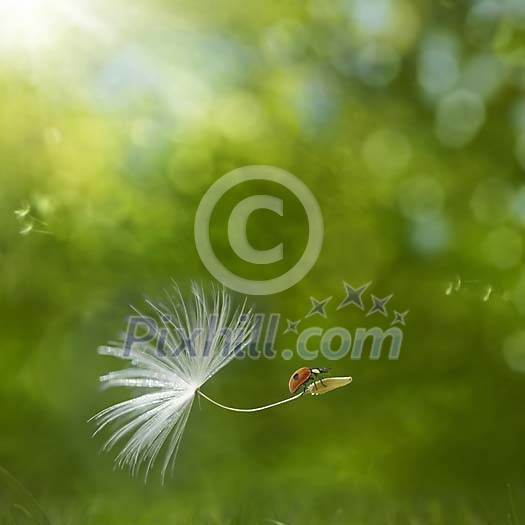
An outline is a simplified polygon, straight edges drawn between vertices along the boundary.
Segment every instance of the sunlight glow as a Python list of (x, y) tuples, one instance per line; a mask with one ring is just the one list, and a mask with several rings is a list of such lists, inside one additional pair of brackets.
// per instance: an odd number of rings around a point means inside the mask
[(5, 0), (0, 3), (1, 49), (29, 51), (49, 46), (53, 42), (57, 20), (55, 0)]
[(99, 31), (103, 28), (94, 15), (80, 2), (70, 2), (66, 0), (0, 0), (0, 53), (5, 54), (37, 56), (57, 45), (66, 33), (81, 30)]

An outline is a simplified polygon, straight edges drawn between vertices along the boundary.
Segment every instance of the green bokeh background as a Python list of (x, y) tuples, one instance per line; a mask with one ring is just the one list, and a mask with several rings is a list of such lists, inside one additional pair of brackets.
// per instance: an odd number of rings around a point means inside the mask
[[(103, 524), (199, 523), (516, 524), (525, 522), (525, 418), (525, 275), (523, 252), (525, 217), (525, 10), (521, 1), (342, 0), (338, 2), (110, 2), (40, 3), (25, 0), (0, 19), (1, 288), (0, 449), (0, 470), (0, 515), (6, 523)], [(325, 220), (324, 245), (315, 267), (296, 285), (276, 295), (249, 298), (260, 312), (283, 315), (275, 349), (291, 348), (294, 335), (282, 333), (285, 319), (304, 318), (311, 299), (332, 296), (328, 319), (306, 319), (301, 326), (388, 326), (388, 320), (349, 308), (335, 311), (344, 296), (343, 280), (356, 286), (373, 280), (369, 291), (381, 297), (393, 293), (388, 312), (409, 310), (400, 359), (316, 361), (354, 379), (351, 387), (258, 414), (231, 414), (206, 403), (194, 404), (173, 475), (163, 486), (156, 471), (147, 484), (113, 468), (113, 456), (98, 454), (103, 441), (86, 420), (103, 407), (130, 396), (125, 390), (100, 392), (97, 376), (118, 365), (95, 351), (125, 328), (130, 303), (141, 307), (145, 296), (157, 297), (172, 278), (184, 285), (192, 279), (214, 282), (196, 252), (192, 224), (200, 200), (213, 181), (235, 168), (255, 163), (285, 168), (306, 183), (318, 200)], [(229, 191), (214, 214), (211, 238), (216, 252), (229, 269), (249, 278), (270, 278), (291, 267), (301, 254), (308, 234), (303, 210), (291, 193), (270, 183), (255, 183)], [(205, 386), (208, 394), (231, 406), (256, 406), (286, 397), (289, 374), (304, 361), (276, 359), (234, 361)], [(258, 192), (280, 196), (285, 202), (284, 218), (259, 210), (248, 223), (248, 238), (260, 250), (284, 242), (286, 259), (272, 267), (257, 268), (239, 259), (229, 246), (226, 227), (230, 211), (238, 200)], [(459, 275), (464, 285), (446, 294)]]

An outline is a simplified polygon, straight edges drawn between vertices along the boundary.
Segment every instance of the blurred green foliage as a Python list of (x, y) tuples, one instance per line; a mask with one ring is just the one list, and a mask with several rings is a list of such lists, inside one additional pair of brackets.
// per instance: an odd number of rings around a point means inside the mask
[[(78, 2), (66, 9), (66, 2), (6, 1), (0, 24), (1, 275), (0, 462), (26, 489), (16, 488), (7, 473), (0, 480), (1, 502), (6, 524), (14, 521), (14, 504), (37, 516), (28, 489), (53, 524), (170, 523), (465, 523), (516, 524), (525, 519), (524, 484), (525, 389), (523, 228), (525, 224), (525, 119), (524, 4), (519, 0), (426, 1), (422, 0), (358, 0), (291, 2)], [(112, 457), (98, 455), (101, 439), (91, 439), (87, 418), (128, 392), (99, 392), (98, 376), (114, 365), (94, 351), (124, 329), (130, 303), (140, 306), (144, 294), (156, 297), (171, 277), (182, 283), (192, 279), (211, 280), (194, 247), (193, 220), (199, 201), (212, 182), (233, 168), (254, 164), (275, 165), (303, 179), (319, 201), (325, 220), (324, 246), (317, 264), (299, 284), (277, 295), (253, 299), (260, 312), (280, 312), (284, 318), (299, 319), (310, 306), (309, 296), (343, 298), (343, 279), (356, 286), (372, 279), (376, 295), (395, 294), (392, 304), (409, 310), (400, 360), (346, 360), (332, 364), (335, 372), (354, 376), (354, 383), (346, 389), (255, 415), (227, 414), (208, 404), (195, 405), (183, 440), (174, 477), (162, 487), (154, 475), (148, 484), (112, 469)], [(226, 194), (212, 226), (212, 244), (227, 267), (245, 276), (271, 278), (300, 257), (306, 238), (304, 214), (292, 194), (263, 183)], [(255, 406), (285, 397), (289, 373), (304, 362), (276, 360), (236, 361), (216, 376), (205, 391), (231, 406)], [(259, 211), (248, 225), (248, 236), (259, 249), (285, 242), (286, 257), (281, 266), (255, 270), (232, 252), (226, 234), (227, 216), (238, 200), (256, 191), (280, 195), (290, 213), (282, 218)], [(363, 317), (343, 309), (321, 325), (359, 326)], [(469, 284), (445, 294), (458, 275)], [(278, 336), (280, 349), (294, 344), (290, 334)]]

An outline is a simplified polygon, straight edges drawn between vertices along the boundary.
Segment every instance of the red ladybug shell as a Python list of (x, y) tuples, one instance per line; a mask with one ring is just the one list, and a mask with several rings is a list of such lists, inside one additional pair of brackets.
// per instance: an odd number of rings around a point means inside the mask
[(302, 367), (294, 372), (290, 378), (289, 383), (289, 389), (292, 394), (302, 385), (311, 378), (311, 370), (307, 367)]

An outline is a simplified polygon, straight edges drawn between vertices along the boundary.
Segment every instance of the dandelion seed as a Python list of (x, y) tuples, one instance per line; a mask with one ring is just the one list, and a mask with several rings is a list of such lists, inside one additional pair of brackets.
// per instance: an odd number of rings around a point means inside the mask
[(29, 235), (31, 233), (38, 233), (42, 234), (51, 235), (51, 232), (44, 230), (36, 228), (35, 229), (35, 224), (34, 219), (30, 218), (31, 219), (26, 219), (22, 225), (21, 226), (19, 232), (20, 235), (25, 236)]
[(29, 215), (30, 211), (31, 211), (31, 207), (29, 203), (25, 203), (21, 208), (13, 210), (15, 215), (19, 220), (24, 218)]
[[(31, 206), (28, 202), (21, 207), (19, 209), (15, 209), (14, 212), (16, 218), (20, 225), (19, 233), (23, 236), (26, 236), (33, 232), (38, 233), (49, 234), (52, 233), (44, 229), (37, 229), (48, 225), (44, 222), (36, 218), (30, 214), (31, 210)], [(39, 228), (35, 228), (36, 225)]]
[(34, 225), (33, 221), (28, 221), (20, 228), (19, 232), (21, 236), (22, 235), (25, 236), (30, 234), (33, 230), (34, 229)]
[[(102, 449), (109, 450), (118, 445), (123, 445), (116, 458), (117, 467), (130, 469), (133, 475), (144, 469), (146, 478), (164, 448), (161, 473), (163, 481), (169, 468), (172, 472), (185, 427), (196, 395), (225, 410), (248, 413), (266, 410), (291, 402), (306, 394), (317, 395), (348, 384), (352, 378), (327, 378), (312, 384), (303, 391), (283, 400), (255, 408), (234, 408), (219, 403), (202, 392), (201, 387), (211, 378), (251, 344), (257, 325), (251, 310), (246, 310), (246, 302), (234, 310), (229, 295), (223, 290), (215, 290), (212, 299), (208, 299), (201, 287), (193, 283), (191, 300), (186, 304), (179, 290), (175, 286), (175, 297), (167, 294), (167, 305), (148, 302), (157, 322), (136, 311), (154, 332), (150, 342), (137, 342), (132, 348), (128, 348), (126, 342), (100, 348), (99, 353), (130, 361), (130, 367), (105, 374), (99, 379), (107, 387), (131, 387), (139, 390), (136, 396), (104, 409), (92, 418), (97, 425), (96, 434), (107, 427), (113, 427), (113, 432)], [(320, 373), (326, 369), (310, 369)]]

